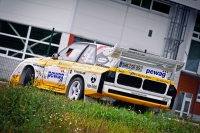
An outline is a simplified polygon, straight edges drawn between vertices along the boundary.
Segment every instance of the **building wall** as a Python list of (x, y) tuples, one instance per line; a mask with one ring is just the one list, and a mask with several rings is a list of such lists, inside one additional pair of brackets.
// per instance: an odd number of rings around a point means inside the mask
[(189, 113), (193, 114), (193, 113), (197, 115), (200, 115), (200, 102), (196, 102), (196, 98), (197, 92), (199, 86), (200, 80), (196, 78), (191, 77), (183, 74), (181, 74), (180, 77), (178, 87), (178, 91), (177, 96), (179, 96), (180, 91), (191, 93), (193, 94), (192, 101), (190, 109), (190, 112)]
[(9, 20), (7, 21), (12, 21), (28, 25), (50, 29), (54, 28), (59, 31), (65, 31), (69, 30), (70, 24), (71, 14), (73, 10), (74, 0), (50, 0), (52, 1), (46, 0), (1, 0), (0, 3), (0, 19)]
[[(113, 44), (117, 43), (123, 47), (129, 47), (142, 50), (144, 51), (145, 49), (149, 52), (156, 53), (154, 54), (162, 55), (164, 47), (165, 41), (164, 43), (164, 38), (166, 37), (170, 21), (170, 16), (166, 16), (158, 13), (158, 14), (154, 13), (151, 11), (135, 7), (131, 5), (123, 4), (111, 1), (87, 0), (79, 0), (76, 8), (76, 12), (73, 23), (72, 28), (72, 32), (73, 34), (89, 38), (96, 40), (100, 40), (104, 42), (112, 43)], [(149, 30), (153, 31), (152, 37), (148, 37)]]

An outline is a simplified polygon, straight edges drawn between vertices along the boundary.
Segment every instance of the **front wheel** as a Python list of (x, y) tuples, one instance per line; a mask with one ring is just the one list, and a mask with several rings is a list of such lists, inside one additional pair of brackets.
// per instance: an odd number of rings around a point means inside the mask
[(67, 92), (67, 96), (72, 100), (79, 100), (83, 98), (83, 94), (84, 88), (83, 80), (79, 77), (76, 78), (71, 81), (70, 82), (68, 86)]

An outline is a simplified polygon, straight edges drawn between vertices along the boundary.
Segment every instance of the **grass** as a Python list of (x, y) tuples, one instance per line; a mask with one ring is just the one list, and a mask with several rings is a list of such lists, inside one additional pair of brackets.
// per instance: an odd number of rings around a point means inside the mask
[[(56, 94), (50, 91), (45, 91), (32, 87), (22, 87), (5, 84), (0, 83), (0, 132), (4, 133), (18, 132), (22, 133), (27, 132), (33, 132), (54, 133), (58, 132), (79, 133), (134, 133), (158, 133), (162, 132), (169, 133), (200, 133), (200, 126), (194, 126), (190, 124), (186, 121), (182, 122), (177, 122), (178, 116), (172, 116), (167, 114), (161, 113), (156, 116), (151, 112), (147, 112), (143, 114), (139, 114), (132, 111), (128, 109), (122, 108), (118, 108), (108, 105), (102, 105), (94, 102), (72, 101), (66, 98), (64, 95)], [(170, 116), (171, 120), (168, 119)]]

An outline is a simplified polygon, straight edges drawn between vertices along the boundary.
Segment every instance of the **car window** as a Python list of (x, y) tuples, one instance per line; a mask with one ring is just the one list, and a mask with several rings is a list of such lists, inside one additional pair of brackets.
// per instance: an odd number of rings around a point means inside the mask
[(79, 59), (78, 62), (89, 64), (94, 64), (95, 63), (96, 55), (96, 45), (90, 45), (84, 52)]
[(59, 54), (59, 56), (60, 54), (59, 59), (70, 61), (77, 61), (78, 57), (80, 57), (80, 55), (88, 45), (88, 44), (75, 43), (66, 48), (62, 50)]

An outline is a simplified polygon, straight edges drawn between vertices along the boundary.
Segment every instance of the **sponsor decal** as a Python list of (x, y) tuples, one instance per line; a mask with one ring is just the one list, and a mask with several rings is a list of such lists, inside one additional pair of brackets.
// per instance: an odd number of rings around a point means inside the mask
[(102, 64), (97, 64), (95, 65), (102, 67), (109, 68), (111, 68)]
[(75, 73), (84, 74), (86, 73), (84, 72), (74, 70)]
[(119, 66), (120, 67), (128, 69), (137, 71), (141, 72), (143, 70), (143, 66), (138, 65), (130, 63), (128, 63), (120, 61)]
[(70, 63), (68, 63), (60, 61), (58, 64), (61, 65), (70, 66)]
[(91, 84), (87, 84), (87, 85), (88, 88), (92, 88), (97, 89), (97, 85)]
[(73, 66), (84, 68), (90, 69), (92, 67), (88, 65), (83, 65), (75, 64)]
[(43, 68), (45, 67), (37, 64), (32, 64), (35, 66)]
[(71, 75), (72, 71), (72, 70), (70, 70), (69, 72)]
[(96, 82), (96, 77), (97, 79), (96, 75), (92, 75), (91, 78), (91, 82), (94, 83)]
[(164, 78), (165, 78), (166, 74), (167, 71), (158, 71), (151, 69), (147, 69), (146, 72), (146, 74), (149, 74), (157, 76)]
[(64, 73), (61, 73), (49, 71), (47, 75), (47, 79), (52, 78), (60, 80), (58, 81), (63, 81)]
[(98, 62), (105, 63), (103, 62), (107, 62), (107, 59), (105, 58), (98, 58)]
[(97, 89), (97, 85), (93, 84), (96, 82), (97, 76), (93, 74), (90, 79), (91, 83), (90, 85), (90, 83), (88, 84), (87, 85), (88, 88), (92, 88)]

